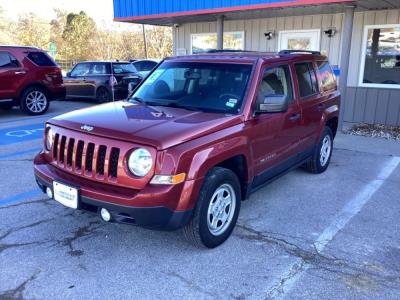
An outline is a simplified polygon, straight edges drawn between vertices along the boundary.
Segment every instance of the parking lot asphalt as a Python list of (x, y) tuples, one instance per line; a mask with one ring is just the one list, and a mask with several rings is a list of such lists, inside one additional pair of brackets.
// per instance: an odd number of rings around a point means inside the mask
[(339, 135), (330, 167), (323, 175), (312, 175), (298, 169), (279, 179), (251, 196), (248, 201), (243, 202), (237, 227), (229, 240), (214, 250), (200, 250), (187, 243), (180, 232), (159, 232), (131, 226), (102, 222), (97, 216), (65, 208), (38, 191), (33, 175), (32, 160), (42, 145), (41, 130), (46, 119), (61, 113), (94, 104), (89, 102), (64, 102), (54, 102), (47, 116), (27, 117), (17, 110), (10, 112), (0, 111), (0, 293), (0, 299), (167, 299), (181, 297), (192, 299), (280, 299), (400, 299), (400, 143)]

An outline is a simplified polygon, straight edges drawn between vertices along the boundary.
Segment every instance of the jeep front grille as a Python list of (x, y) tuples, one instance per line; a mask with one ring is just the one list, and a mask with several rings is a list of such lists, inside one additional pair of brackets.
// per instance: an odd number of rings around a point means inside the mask
[(116, 179), (118, 176), (118, 164), (120, 157), (120, 148), (108, 147), (105, 145), (98, 145), (94, 143), (81, 140), (56, 133), (55, 135), (52, 155), (53, 160), (57, 166), (71, 172), (86, 176), (93, 177), (97, 179), (105, 179), (103, 178)]

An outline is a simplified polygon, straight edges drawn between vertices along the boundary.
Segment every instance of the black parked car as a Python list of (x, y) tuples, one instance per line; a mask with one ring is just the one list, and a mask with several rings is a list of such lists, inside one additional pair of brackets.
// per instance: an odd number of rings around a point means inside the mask
[(116, 61), (114, 62), (100, 61), (94, 62), (83, 62), (76, 64), (64, 79), (67, 94), (66, 98), (77, 98), (94, 99), (101, 103), (114, 100), (120, 100), (126, 98), (128, 95), (128, 85), (135, 86), (140, 83), (142, 77), (132, 65), (130, 62), (122, 62)]

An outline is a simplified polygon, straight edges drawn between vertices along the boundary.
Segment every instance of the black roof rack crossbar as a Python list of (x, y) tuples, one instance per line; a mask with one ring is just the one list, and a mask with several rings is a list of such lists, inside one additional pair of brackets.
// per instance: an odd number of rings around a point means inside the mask
[(278, 53), (281, 55), (299, 54), (304, 54), (321, 55), (321, 52), (319, 51), (302, 50), (301, 50), (282, 50)]
[(254, 51), (244, 50), (227, 49), (217, 50), (219, 49), (211, 49), (204, 52), (207, 53), (224, 53), (228, 52), (233, 53), (238, 52), (238, 53), (242, 52), (246, 53), (244, 52), (252, 52)]

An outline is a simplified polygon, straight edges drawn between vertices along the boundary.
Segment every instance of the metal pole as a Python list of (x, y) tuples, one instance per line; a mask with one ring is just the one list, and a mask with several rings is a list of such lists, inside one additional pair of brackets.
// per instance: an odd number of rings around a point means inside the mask
[(144, 49), (144, 55), (146, 59), (148, 58), (147, 45), (147, 41), (145, 28), (145, 24), (142, 24), (143, 37)]
[(217, 50), (223, 50), (223, 42), (224, 24), (224, 17), (225, 16), (221, 15), (217, 17)]
[(343, 126), (344, 104), (346, 100), (346, 93), (349, 67), (351, 46), (352, 38), (353, 24), (354, 18), (355, 6), (346, 6), (345, 9), (344, 26), (342, 32), (343, 32), (342, 45), (341, 59), (340, 64), (340, 77), (339, 81), (340, 81), (339, 85), (341, 94), (341, 107), (339, 121), (339, 129), (342, 130)]

